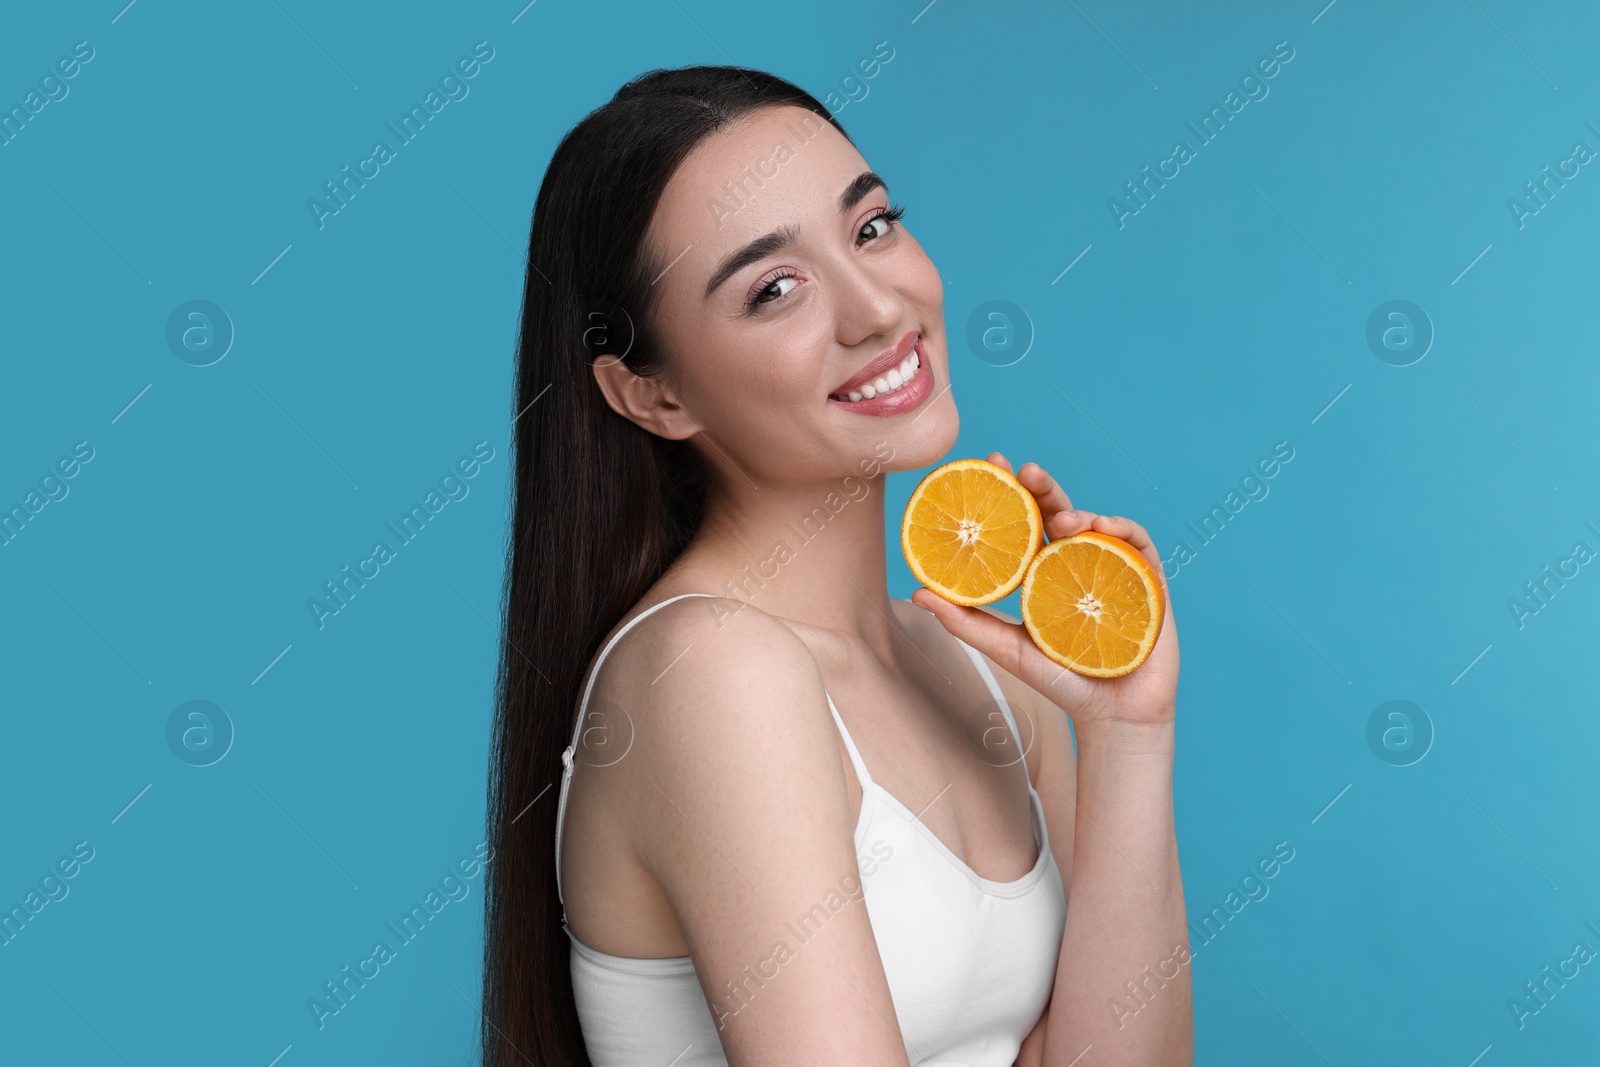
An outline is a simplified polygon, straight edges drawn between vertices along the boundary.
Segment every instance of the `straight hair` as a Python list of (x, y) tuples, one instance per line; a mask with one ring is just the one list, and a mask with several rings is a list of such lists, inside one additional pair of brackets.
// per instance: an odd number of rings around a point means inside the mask
[(574, 731), (579, 684), (599, 643), (679, 556), (702, 524), (711, 474), (691, 445), (652, 434), (609, 408), (592, 373), (596, 358), (619, 358), (643, 378), (668, 374), (672, 366), (652, 326), (654, 282), (663, 268), (645, 245), (646, 232), (665, 186), (689, 153), (710, 135), (768, 106), (789, 105), (810, 110), (846, 136), (824, 104), (788, 81), (758, 70), (727, 66), (692, 66), (648, 71), (624, 84), (610, 101), (586, 116), (562, 138), (543, 177), (532, 215), (513, 390), (512, 502), (487, 796), (487, 837), (493, 849), (485, 883), (485, 948), (481, 1038), (483, 1066), (589, 1065), (574, 996), (555, 873), (556, 790), (563, 771), (561, 755)]

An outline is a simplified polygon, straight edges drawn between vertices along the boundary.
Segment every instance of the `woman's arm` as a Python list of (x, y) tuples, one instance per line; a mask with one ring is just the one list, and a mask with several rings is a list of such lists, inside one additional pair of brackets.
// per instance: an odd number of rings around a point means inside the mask
[(1139, 1065), (1192, 1064), (1192, 1004), (1186, 919), (1172, 805), (1173, 727), (1129, 727), (1113, 724), (1079, 729), (1078, 788), (1068, 810), (1075, 811), (1075, 846), (1072, 867), (1072, 894), (1062, 941), (1043, 1063), (1048, 1067), (1065, 1067), (1092, 1045), (1095, 1063)]
[[(1099, 1052), (1128, 1044), (1127, 1059), (1110, 1058), (1107, 1063), (1189, 1063), (1186, 1044), (1175, 1054), (1142, 1049), (1121, 1039), (1136, 1026), (1158, 1037), (1164, 1027), (1188, 1031), (1190, 1014), (1186, 922), (1170, 817), (1170, 772), (1155, 768), (1148, 783), (1155, 793), (1167, 792), (1167, 817), (1136, 822), (1134, 833), (1170, 834), (1171, 868), (1176, 914), (1161, 900), (1149, 900), (1155, 885), (1161, 885), (1157, 866), (1134, 856), (1131, 845), (1110, 826), (1113, 820), (1095, 814), (1095, 803), (1079, 784), (1079, 762), (1063, 712), (996, 662), (992, 665), (1019, 719), (1032, 723), (1023, 735), (1038, 738), (1036, 788), (1044, 805), (1052, 850), (1061, 872), (1069, 906), (1051, 1005), (1024, 1041), (1015, 1067), (1050, 1067), (1045, 1054), (1046, 1029), (1085, 1034), (1067, 1054), (1066, 1063), (1092, 1043)], [(1176, 931), (1176, 938), (1154, 957), (1134, 963), (1126, 974), (1117, 975), (1114, 960), (1124, 945), (1135, 952), (1140, 944), (1161, 944), (1164, 932)], [(1094, 902), (1104, 875), (1110, 874), (1112, 909), (1130, 912), (1118, 917)], [(1011, 615), (986, 606), (983, 611), (1007, 623), (1018, 623)], [(1155, 920), (1155, 940), (1137, 932), (1140, 924)], [(1082, 943), (1099, 931), (1114, 932), (1103, 944)], [(1078, 1023), (1069, 1018), (1070, 1004), (1080, 1004)], [(1091, 776), (1096, 765), (1092, 752), (1088, 765)], [(1082, 894), (1076, 890), (1079, 882), (1090, 887)], [(1080, 858), (1079, 841), (1090, 854)], [(1126, 982), (1132, 981), (1136, 996), (1129, 993)]]
[[(1023, 710), (1036, 717), (1043, 745), (1038, 790), (1049, 811), (1052, 842), (1068, 819), (1072, 825), (1070, 855), (1057, 857), (1069, 892), (1069, 906), (1047, 1024), (1028, 1038), (1037, 1043), (1039, 1067), (1065, 1067), (1077, 1063), (1158, 1065), (1192, 1063), (1193, 1027), (1187, 929), (1173, 811), (1174, 716), (1178, 661), (1176, 628), (1170, 602), (1155, 649), (1144, 665), (1121, 679), (1091, 679), (1064, 670), (1040, 654), (1022, 626), (1009, 623), (984, 610), (960, 608), (919, 590), (913, 600), (934, 613), (950, 632), (981, 651), (1033, 691)], [(1091, 528), (1123, 538), (1141, 550), (1159, 571), (1160, 559), (1143, 528), (1128, 520), (1072, 511), (1065, 493), (1041, 470), (1029, 464), (1018, 476), (1039, 499), (1048, 534), (1055, 540)], [(1074, 761), (1061, 714), (1071, 715), (1079, 747)], [(997, 453), (988, 459), (1010, 468)]]
[(908, 1067), (908, 1060), (862, 892), (838, 733), (830, 715), (820, 672), (806, 646), (787, 626), (751, 606), (713, 613), (714, 599), (694, 598), (656, 613), (634, 637), (625, 679), (605, 696), (627, 712), (636, 732), (631, 750), (610, 771), (623, 771), (616, 802), (642, 866), (658, 881), (680, 925), (730, 1064), (831, 1063)]

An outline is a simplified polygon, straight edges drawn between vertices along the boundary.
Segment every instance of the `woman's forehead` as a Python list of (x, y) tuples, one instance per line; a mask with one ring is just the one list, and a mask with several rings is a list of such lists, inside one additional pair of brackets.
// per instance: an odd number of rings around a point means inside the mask
[(685, 159), (665, 187), (650, 227), (650, 243), (661, 263), (684, 281), (704, 283), (727, 254), (756, 238), (788, 226), (799, 227), (803, 239), (808, 228), (834, 219), (840, 195), (867, 166), (857, 149), (820, 115), (800, 107), (767, 107), (703, 140)]

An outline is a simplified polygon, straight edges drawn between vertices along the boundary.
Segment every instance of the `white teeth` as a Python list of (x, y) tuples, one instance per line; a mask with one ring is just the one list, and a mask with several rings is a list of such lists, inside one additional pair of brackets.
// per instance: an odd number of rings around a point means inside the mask
[(851, 390), (846, 394), (850, 402), (855, 402), (894, 392), (908, 384), (916, 377), (921, 365), (920, 356), (914, 347), (909, 355), (896, 367), (890, 370), (887, 374), (859, 387), (859, 391)]

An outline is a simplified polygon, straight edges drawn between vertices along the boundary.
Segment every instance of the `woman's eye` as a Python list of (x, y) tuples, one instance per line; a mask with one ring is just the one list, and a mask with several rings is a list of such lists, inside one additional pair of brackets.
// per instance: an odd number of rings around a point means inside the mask
[(858, 232), (858, 236), (866, 241), (882, 238), (894, 230), (896, 225), (905, 213), (905, 207), (892, 207), (880, 211), (867, 221)]
[[(790, 292), (796, 283), (792, 276), (782, 276), (772, 281), (758, 293), (753, 303), (757, 304), (772, 302), (785, 296)], [(786, 288), (784, 283), (788, 283)]]
[(866, 240), (870, 240), (887, 235), (892, 228), (888, 215), (878, 215), (868, 221), (862, 228), (859, 235)]

